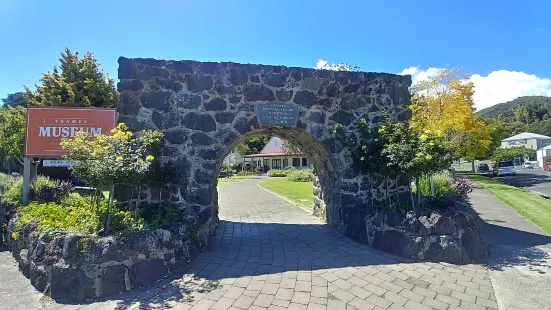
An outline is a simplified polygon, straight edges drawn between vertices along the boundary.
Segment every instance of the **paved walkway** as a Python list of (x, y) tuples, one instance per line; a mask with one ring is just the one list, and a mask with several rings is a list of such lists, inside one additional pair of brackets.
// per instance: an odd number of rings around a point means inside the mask
[(42, 295), (35, 290), (30, 284), (28, 279), (21, 273), (16, 262), (9, 251), (8, 251), (0, 245), (0, 310), (16, 310), (21, 309), (30, 310), (41, 309), (40, 299)]
[(147, 289), (124, 294), (108, 300), (87, 305), (50, 305), (45, 309), (194, 309), (360, 309), (498, 309), (487, 269), (477, 265), (466, 265), (460, 266), (441, 263), (415, 263), (380, 252), (351, 240), (321, 223), (315, 217), (257, 186), (258, 180), (254, 179), (225, 184), (220, 190), (220, 226), (212, 244), (205, 252), (198, 256), (186, 270)]
[(483, 237), (486, 243), (490, 244), (491, 250), (491, 256), (489, 261), (490, 273), (500, 309), (551, 309), (551, 238), (544, 231), (509, 207), (482, 188), (475, 188), (471, 195), (471, 202), (476, 210), (485, 221), (483, 228)]

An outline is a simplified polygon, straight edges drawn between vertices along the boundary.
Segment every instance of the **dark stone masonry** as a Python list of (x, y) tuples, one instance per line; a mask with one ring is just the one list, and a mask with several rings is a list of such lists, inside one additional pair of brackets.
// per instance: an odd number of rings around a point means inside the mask
[[(486, 250), (480, 239), (478, 217), (457, 204), (425, 216), (402, 215), (394, 211), (377, 211), (372, 209), (373, 202), (387, 199), (386, 195), (407, 194), (404, 186), (409, 179), (389, 180), (379, 175), (361, 175), (355, 167), (349, 152), (336, 138), (332, 131), (338, 122), (354, 137), (359, 137), (355, 125), (363, 117), (373, 126), (379, 122), (385, 109), (392, 120), (407, 120), (411, 116), (408, 108), (411, 77), (380, 73), (344, 72), (272, 66), (145, 59), (129, 59), (120, 57), (119, 62), (120, 122), (125, 122), (134, 133), (144, 129), (155, 129), (163, 132), (166, 138), (162, 159), (163, 165), (172, 171), (170, 185), (162, 189), (148, 188), (138, 199), (150, 203), (163, 199), (179, 207), (184, 219), (181, 223), (172, 223), (160, 229), (136, 232), (120, 238), (77, 235), (58, 233), (51, 237), (39, 236), (36, 221), (19, 229), (17, 239), (12, 237), (17, 217), (14, 206), (0, 205), (0, 223), (5, 225), (4, 239), (23, 272), (35, 288), (57, 300), (83, 301), (147, 286), (176, 270), (184, 267), (208, 244), (218, 225), (217, 177), (223, 160), (238, 142), (256, 135), (274, 135), (290, 141), (304, 151), (314, 165), (314, 214), (336, 230), (378, 249), (413, 259), (453, 262), (468, 262), (484, 256)], [(129, 200), (122, 195), (116, 199), (121, 202)], [(125, 189), (115, 191), (124, 194)]]
[[(295, 143), (307, 154), (314, 166), (318, 177), (316, 184), (315, 214), (341, 232), (347, 231), (346, 215), (356, 208), (363, 208), (373, 195), (378, 199), (385, 199), (381, 196), (384, 179), (374, 186), (372, 191), (365, 184), (369, 176), (359, 176), (348, 152), (333, 135), (334, 124), (340, 123), (351, 132), (355, 132), (355, 126), (361, 117), (373, 124), (379, 123), (384, 109), (392, 119), (405, 120), (410, 118), (408, 89), (412, 77), (381, 73), (347, 72), (246, 64), (146, 59), (131, 59), (120, 57), (118, 90), (121, 94), (119, 121), (127, 124), (133, 132), (148, 128), (162, 131), (167, 138), (163, 161), (174, 166), (176, 174), (170, 192), (163, 196), (184, 210), (193, 210), (191, 217), (204, 219), (205, 229), (198, 229), (204, 235), (212, 233), (217, 219), (217, 202), (216, 179), (223, 160), (240, 140), (261, 134), (275, 135)], [(157, 195), (150, 195), (146, 200), (155, 200)]]

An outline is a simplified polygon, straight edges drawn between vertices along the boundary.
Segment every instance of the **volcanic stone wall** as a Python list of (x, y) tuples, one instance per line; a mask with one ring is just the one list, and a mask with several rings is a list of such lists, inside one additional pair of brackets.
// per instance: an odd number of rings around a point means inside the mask
[(142, 199), (151, 201), (160, 196), (178, 205), (196, 226), (205, 228), (204, 234), (212, 233), (218, 220), (216, 180), (223, 159), (240, 140), (260, 134), (276, 135), (297, 145), (304, 151), (314, 165), (316, 173), (316, 214), (338, 230), (345, 231), (347, 214), (357, 208), (364, 208), (371, 199), (384, 199), (387, 192), (382, 179), (373, 184), (378, 179), (360, 175), (354, 166), (349, 152), (339, 143), (333, 133), (334, 125), (339, 122), (346, 129), (355, 133), (358, 119), (365, 118), (371, 124), (379, 123), (384, 109), (393, 119), (404, 120), (410, 118), (408, 89), (412, 77), (381, 73), (347, 72), (260, 65), (147, 59), (131, 59), (120, 57), (119, 62), (119, 89), (121, 101), (118, 107), (120, 121), (126, 123), (133, 132), (148, 128), (162, 131), (166, 138), (163, 160), (175, 173), (170, 186), (160, 195), (153, 189), (148, 189)]

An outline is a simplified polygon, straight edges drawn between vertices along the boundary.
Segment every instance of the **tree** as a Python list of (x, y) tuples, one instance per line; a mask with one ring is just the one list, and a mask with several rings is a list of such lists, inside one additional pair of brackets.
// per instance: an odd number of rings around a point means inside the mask
[(59, 69), (55, 65), (52, 72), (45, 73), (41, 79), (41, 85), (36, 85), (36, 90), (34, 91), (25, 86), (25, 96), (29, 105), (36, 106), (61, 106), (84, 107), (98, 107), (111, 108), (116, 107), (119, 101), (119, 95), (114, 85), (114, 80), (110, 78), (100, 69), (100, 65), (90, 52), (86, 53), (81, 59), (78, 52), (72, 53), (67, 47), (61, 55)]
[(27, 102), (24, 96), (24, 92), (18, 92), (16, 93), (8, 94), (7, 97), (2, 99), (3, 104), (6, 106), (14, 107), (19, 106), (26, 106)]
[(512, 161), (515, 157), (519, 157), (522, 163), (527, 159), (530, 160), (535, 160), (537, 155), (536, 150), (527, 148), (522, 146), (516, 146), (518, 147), (501, 148), (497, 148), (493, 153), (491, 159), (494, 161)]
[[(378, 126), (371, 127), (363, 117), (357, 125), (360, 138), (359, 144), (345, 132), (340, 124), (335, 125), (334, 132), (347, 147), (350, 151), (353, 159), (361, 172), (368, 174), (379, 174), (386, 178), (387, 197), (390, 203), (390, 196), (388, 192), (389, 179), (403, 176), (419, 178), (446, 169), (451, 163), (451, 157), (445, 144), (441, 143), (442, 139), (428, 130), (424, 132), (419, 132), (410, 127), (407, 123), (390, 121), (386, 115)], [(417, 206), (420, 206), (421, 194), (417, 185)], [(411, 194), (411, 201), (413, 209), (417, 212), (416, 204)]]
[(22, 106), (11, 107), (10, 105), (6, 107), (0, 108), (0, 153), (9, 159), (14, 160), (23, 165), (26, 120), (26, 108)]
[(467, 157), (472, 159), (484, 156), (491, 143), (491, 127), (487, 126), (480, 118), (475, 115), (475, 110), (472, 98), (474, 91), (474, 85), (471, 81), (467, 81), (467, 75), (456, 69), (442, 69), (437, 73), (418, 83), (412, 89), (411, 107), (412, 113), (411, 128), (421, 132), (427, 130), (443, 138), (456, 158)]
[[(157, 131), (145, 130), (136, 137), (129, 131), (127, 126), (121, 123), (111, 131), (110, 136), (106, 134), (91, 136), (86, 132), (79, 132), (72, 138), (63, 138), (61, 143), (62, 147), (70, 151), (71, 155), (65, 158), (78, 161), (71, 169), (74, 174), (93, 187), (101, 189), (107, 187), (111, 188), (109, 196), (109, 205), (106, 216), (105, 233), (109, 234), (110, 216), (110, 211), (113, 204), (113, 189), (115, 184), (125, 184), (138, 185), (142, 184), (155, 159), (154, 154), (158, 154), (163, 142), (163, 134)], [(93, 199), (92, 206), (97, 205), (101, 202), (101, 191)], [(137, 203), (135, 213), (137, 219)]]

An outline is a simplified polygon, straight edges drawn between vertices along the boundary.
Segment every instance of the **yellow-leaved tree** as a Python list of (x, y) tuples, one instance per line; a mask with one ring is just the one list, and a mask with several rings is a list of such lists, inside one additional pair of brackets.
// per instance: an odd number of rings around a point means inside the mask
[(474, 170), (474, 159), (483, 157), (491, 143), (491, 136), (492, 128), (488, 126), (476, 115), (473, 101), (474, 87), (467, 74), (463, 73), (457, 68), (451, 69), (441, 69), (435, 74), (429, 76), (412, 87), (411, 107), (412, 112), (411, 127), (420, 131), (429, 131), (435, 133), (443, 139), (453, 153), (455, 158), (468, 158), (472, 161)]

